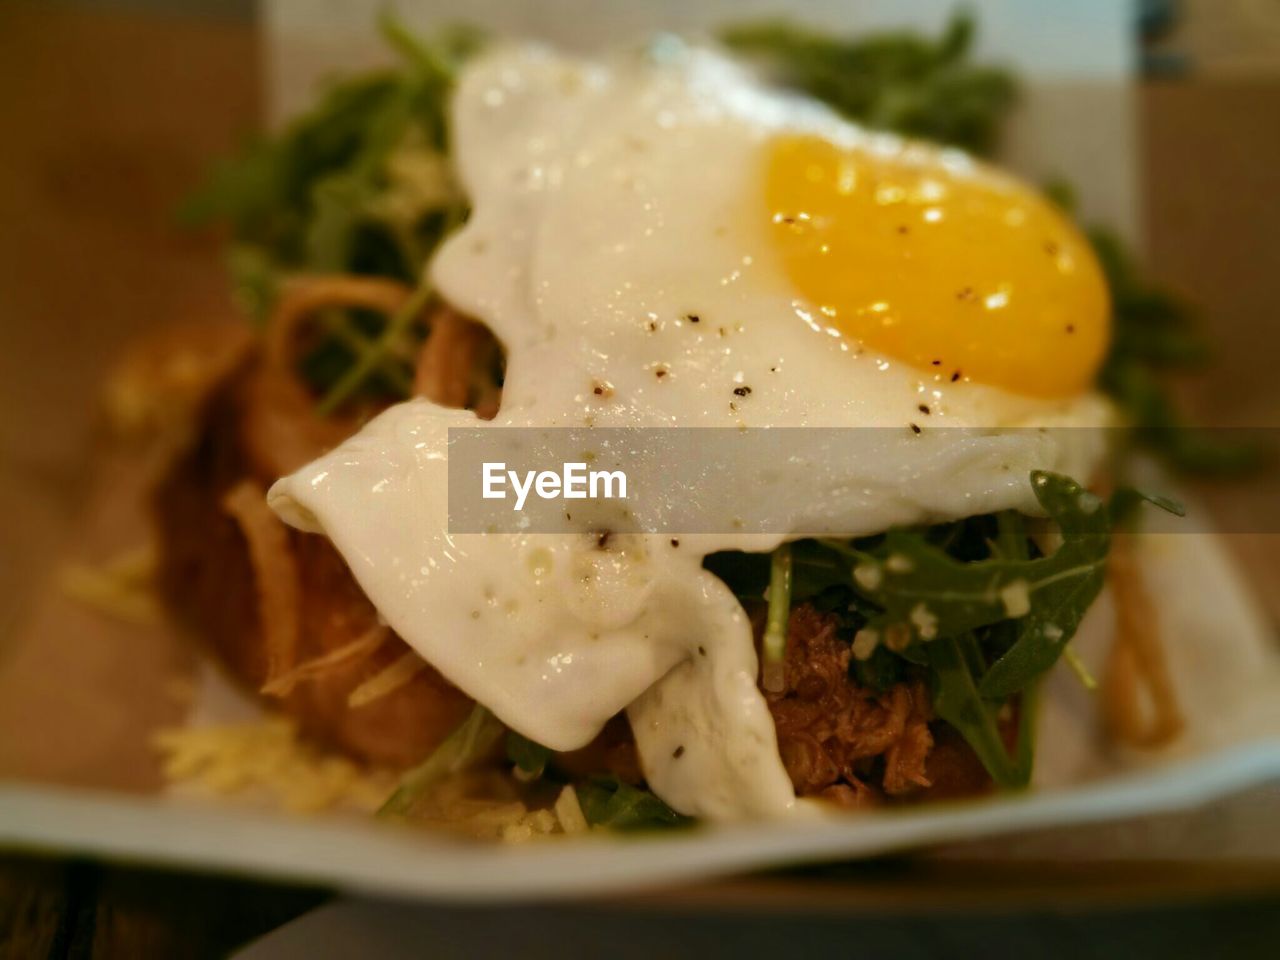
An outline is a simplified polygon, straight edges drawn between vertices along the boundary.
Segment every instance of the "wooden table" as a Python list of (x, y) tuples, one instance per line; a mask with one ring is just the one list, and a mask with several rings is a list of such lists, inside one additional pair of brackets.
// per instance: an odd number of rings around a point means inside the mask
[[(169, 214), (211, 159), (229, 150), (258, 119), (258, 51), (248, 24), (9, 3), (0, 7), (0, 368), (0, 502), (25, 504), (0, 523), (0, 630), (20, 617), (78, 520), (74, 508), (84, 493), (97, 385), (115, 349), (139, 332), (175, 318), (218, 315), (230, 310), (216, 239), (177, 232)], [(890, 861), (744, 881), (646, 905), (691, 944), (726, 947), (748, 936), (755, 942), (832, 943), (918, 952), (986, 946), (1063, 953), (1122, 943), (1138, 952), (1207, 953), (1262, 944), (1280, 928), (1280, 877), (1275, 870), (1209, 872), (1140, 864), (1101, 876), (1046, 876), (1034, 864), (997, 872)], [(1223, 360), (1214, 376), (1188, 393), (1214, 422), (1280, 423), (1280, 393), (1275, 386), (1275, 265), (1280, 262), (1279, 127), (1258, 120), (1280, 114), (1279, 80), (1192, 83), (1145, 88), (1142, 94), (1150, 250), (1154, 270), (1212, 307)], [(325, 891), (58, 859), (0, 858), (0, 956), (215, 956), (325, 899)], [(537, 919), (519, 910), (496, 911), (486, 918), (514, 950), (549, 927), (612, 930), (617, 953), (645, 941), (633, 914), (609, 904), (550, 911)], [(1280, 556), (1275, 535), (1233, 538), (1280, 621)], [(444, 927), (472, 916), (432, 907)], [(772, 917), (764, 930), (749, 915)]]

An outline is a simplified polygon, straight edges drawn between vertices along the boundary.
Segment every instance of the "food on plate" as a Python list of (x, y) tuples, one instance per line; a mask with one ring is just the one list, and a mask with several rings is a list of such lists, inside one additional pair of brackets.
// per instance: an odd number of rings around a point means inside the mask
[[(1127, 305), (1147, 293), (1109, 239), (1084, 234), (1060, 205), (993, 165), (927, 136), (987, 148), (1012, 89), (1005, 76), (964, 65), (965, 26), (955, 26), (937, 46), (904, 39), (865, 42), (874, 59), (837, 58), (852, 47), (778, 28), (729, 31), (727, 44), (773, 66), (763, 73), (725, 51), (668, 40), (596, 60), (458, 35), (429, 45), (388, 24), (407, 66), (337, 87), (319, 109), (217, 176), (191, 213), (232, 222), (236, 282), (262, 331), (205, 393), (191, 438), (155, 491), (162, 596), (233, 674), (318, 742), (366, 763), (406, 771), (385, 813), (442, 821), (486, 798), (549, 830), (785, 816), (817, 808), (873, 808), (1026, 787), (1034, 761), (1037, 692), (1110, 575), (1116, 582), (1119, 634), (1102, 698), (1118, 738), (1154, 746), (1176, 737), (1182, 720), (1163, 666), (1157, 615), (1123, 542), (1144, 497), (1123, 485), (1126, 451), (1106, 442), (1113, 426), (1145, 427), (1154, 383), (1124, 326)], [(452, 428), (842, 428), (867, 450), (836, 483), (800, 462), (759, 462), (736, 480), (773, 498), (784, 530), (737, 530), (732, 490), (698, 533), (603, 530), (584, 515), (571, 533), (455, 533), (448, 528), (448, 435)], [(868, 90), (914, 83), (921, 110), (877, 119)], [(874, 84), (833, 83), (837, 64), (876, 63)], [(1165, 301), (1147, 329), (1185, 335), (1181, 314)], [(914, 137), (857, 124), (849, 116), (902, 128)], [(819, 520), (840, 536), (805, 536)], [(1129, 435), (1168, 443), (1169, 430)]]

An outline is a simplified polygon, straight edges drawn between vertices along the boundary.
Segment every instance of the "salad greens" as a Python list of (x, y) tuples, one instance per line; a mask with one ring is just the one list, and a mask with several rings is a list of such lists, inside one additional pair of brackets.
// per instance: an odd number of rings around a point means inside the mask
[[(962, 733), (1000, 786), (1021, 787), (1030, 778), (1032, 699), (1040, 679), (1057, 662), (1102, 586), (1112, 530), (1132, 520), (1135, 505), (1145, 499), (1177, 514), (1178, 504), (1124, 490), (1106, 503), (1066, 476), (1036, 471), (1030, 479), (1039, 504), (1061, 532), (1061, 545), (1045, 556), (1027, 534), (1024, 518), (1011, 511), (922, 528), (899, 529), (850, 541), (805, 539), (791, 545), (792, 579), (789, 604), (808, 602), (837, 618), (838, 633), (855, 644), (850, 678), (878, 693), (910, 675), (927, 677), (936, 713)], [(746, 600), (763, 600), (771, 558), (737, 553), (708, 556), (706, 566)], [(1012, 697), (1019, 697), (1020, 730), (1015, 757), (1009, 757), (997, 722), (999, 712)]]
[(427, 759), (407, 773), (396, 790), (378, 811), (378, 816), (385, 817), (405, 816), (411, 812), (417, 800), (433, 787), (448, 778), (475, 766), (487, 758), (501, 741), (506, 728), (488, 709), (477, 703), (465, 721), (445, 739)]
[(427, 42), (414, 37), (389, 15), (380, 20), (384, 37), (399, 56), (400, 66), (363, 75), (334, 86), (315, 107), (276, 135), (251, 142), (239, 158), (214, 170), (205, 186), (188, 200), (178, 214), (189, 226), (224, 224), (230, 231), (229, 265), (238, 299), (256, 321), (265, 322), (284, 281), (291, 274), (350, 274), (393, 278), (418, 288), (413, 309), (388, 319), (365, 311), (331, 311), (322, 319), (327, 335), (301, 360), (300, 373), (322, 397), (320, 413), (331, 413), (358, 390), (394, 400), (411, 393), (413, 359), (423, 331), (414, 324), (429, 293), (421, 283), (424, 268), (441, 239), (464, 220), (468, 208), (451, 172), (446, 106), (459, 63), (479, 46), (478, 33), (462, 29), (448, 31)]
[(690, 825), (694, 820), (677, 813), (649, 791), (625, 782), (615, 775), (597, 775), (575, 779), (567, 777), (557, 768), (553, 751), (513, 731), (509, 731), (506, 740), (506, 757), (516, 770), (518, 778), (527, 782), (543, 778), (555, 783), (572, 783), (586, 822), (591, 826), (630, 831)]
[[(545, 779), (555, 784), (571, 782), (555, 767), (553, 751), (505, 727), (486, 707), (476, 704), (469, 716), (427, 759), (404, 776), (399, 787), (378, 811), (380, 817), (405, 817), (412, 813), (419, 800), (447, 778), (482, 764), (491, 757), (500, 742), (505, 742), (506, 759), (518, 773), (519, 779), (528, 782)], [(614, 775), (596, 775), (572, 781), (584, 817), (590, 826), (626, 831), (657, 829), (692, 825), (693, 819), (677, 813), (648, 790), (629, 784)]]
[(526, 779), (536, 779), (542, 777), (553, 752), (545, 747), (520, 735), (514, 731), (508, 731), (505, 743), (506, 757)]
[(677, 813), (650, 792), (628, 784), (615, 776), (590, 777), (575, 786), (580, 806), (588, 823), (594, 826), (626, 831), (659, 829), (692, 825), (694, 819)]
[(975, 28), (971, 18), (958, 14), (935, 42), (914, 32), (876, 34), (851, 40), (778, 22), (730, 26), (720, 38), (733, 51), (763, 64), (777, 81), (824, 101), (846, 117), (870, 127), (935, 140), (987, 156), (996, 145), (1003, 117), (1015, 101), (1017, 89), (1011, 74), (1001, 69), (973, 64), (967, 60)]

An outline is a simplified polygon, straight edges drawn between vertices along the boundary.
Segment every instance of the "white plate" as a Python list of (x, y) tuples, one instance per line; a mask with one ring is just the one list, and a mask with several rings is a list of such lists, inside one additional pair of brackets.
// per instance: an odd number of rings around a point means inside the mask
[[(1064, 668), (1051, 681), (1042, 725), (1036, 789), (1024, 795), (791, 822), (751, 823), (657, 835), (551, 838), (521, 846), (485, 845), (350, 816), (290, 817), (184, 797), (136, 798), (11, 784), (0, 787), (0, 845), (75, 852), (316, 882), (354, 890), (469, 901), (557, 898), (617, 892), (782, 865), (861, 857), (935, 844), (951, 844), (1051, 827), (1078, 826), (1188, 809), (1280, 777), (1280, 662), (1273, 639), (1215, 536), (1200, 534), (1144, 536), (1141, 545), (1144, 568), (1159, 603), (1174, 678), (1189, 720), (1187, 733), (1174, 749), (1156, 755), (1108, 752), (1097, 740), (1093, 707)], [(1109, 609), (1105, 598), (1087, 618), (1077, 642), (1087, 660), (1099, 658), (1107, 640)], [(1107, 859), (1114, 851), (1115, 837), (1100, 834), (1091, 854)], [(1075, 834), (1074, 853), (1090, 855), (1089, 833)], [(1243, 845), (1267, 846), (1267, 837), (1243, 837)]]
[(1079, 825), (1194, 807), (1280, 774), (1280, 745), (1273, 741), (1242, 746), (1201, 760), (1114, 779), (1086, 788), (812, 822), (749, 824), (625, 838), (606, 836), (545, 841), (521, 846), (471, 844), (415, 830), (347, 820), (293, 818), (172, 802), (20, 786), (0, 787), (0, 841), (7, 847), (70, 852), (324, 884), (357, 891), (462, 901), (544, 900), (624, 892), (769, 867), (870, 856), (920, 846), (1072, 824)]

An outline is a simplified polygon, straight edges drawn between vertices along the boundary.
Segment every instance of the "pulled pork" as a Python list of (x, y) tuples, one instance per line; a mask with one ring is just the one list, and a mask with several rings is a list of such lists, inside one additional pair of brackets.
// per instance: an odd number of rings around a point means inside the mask
[(781, 757), (799, 796), (819, 795), (848, 806), (876, 805), (884, 796), (900, 797), (931, 786), (925, 763), (935, 742), (928, 725), (933, 718), (928, 692), (921, 680), (897, 683), (880, 695), (857, 685), (849, 676), (850, 644), (837, 635), (837, 618), (819, 613), (808, 604), (797, 607), (789, 619), (785, 690), (766, 694), (775, 721)]

